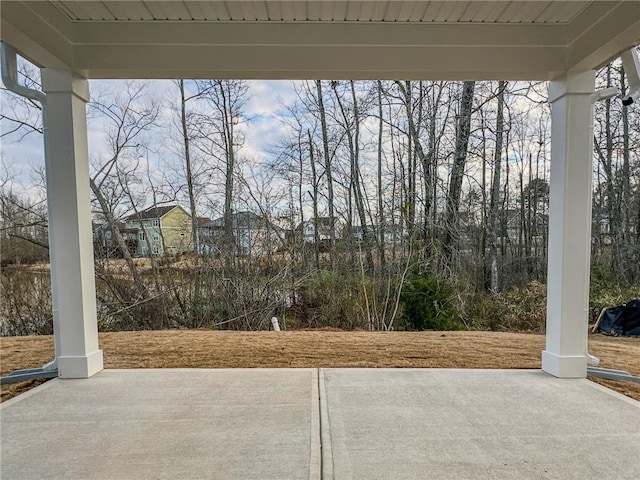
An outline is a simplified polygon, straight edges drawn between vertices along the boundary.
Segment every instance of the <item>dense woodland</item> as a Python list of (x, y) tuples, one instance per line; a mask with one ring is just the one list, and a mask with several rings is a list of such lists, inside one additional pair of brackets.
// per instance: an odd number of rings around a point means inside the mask
[[(549, 197), (550, 107), (546, 102), (546, 82), (316, 81), (290, 82), (291, 101), (271, 100), (279, 105), (267, 149), (259, 152), (245, 140), (258, 121), (246, 108), (253, 91), (251, 82), (220, 80), (178, 80), (160, 96), (148, 82), (114, 82), (109, 88), (93, 91), (88, 110), (90, 121), (101, 126), (102, 148), (91, 150), (91, 188), (95, 222), (108, 227), (113, 248), (95, 258), (100, 327), (105, 330), (202, 327), (265, 330), (276, 315), (285, 328), (329, 327), (370, 330), (448, 328), (543, 331)], [(640, 106), (623, 107), (618, 96), (595, 105), (593, 173), (592, 310), (640, 295)], [(30, 264), (47, 261), (47, 219), (43, 169), (32, 171), (30, 188), (11, 165), (4, 162), (1, 183), (2, 334), (50, 333), (51, 329), (50, 291), (46, 269), (39, 274)], [(127, 248), (120, 221), (152, 205), (180, 204), (191, 213), (193, 253), (136, 259)], [(42, 134), (39, 106), (2, 91), (2, 142), (25, 142)], [(253, 212), (272, 227), (271, 248), (239, 254), (233, 213)], [(220, 242), (203, 254), (197, 233), (199, 218), (222, 218)], [(598, 71), (597, 86), (626, 88), (622, 66), (616, 62)], [(22, 64), (23, 82), (38, 89), (38, 69)], [(300, 234), (300, 226), (310, 222), (327, 228), (316, 228), (311, 239)]]

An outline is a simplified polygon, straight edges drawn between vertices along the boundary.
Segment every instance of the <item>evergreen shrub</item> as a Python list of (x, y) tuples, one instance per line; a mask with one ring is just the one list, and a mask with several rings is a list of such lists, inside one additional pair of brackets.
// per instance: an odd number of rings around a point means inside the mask
[(408, 330), (457, 330), (461, 328), (455, 301), (455, 290), (451, 285), (432, 274), (415, 269), (407, 278), (402, 290), (400, 298), (402, 309), (401, 325)]

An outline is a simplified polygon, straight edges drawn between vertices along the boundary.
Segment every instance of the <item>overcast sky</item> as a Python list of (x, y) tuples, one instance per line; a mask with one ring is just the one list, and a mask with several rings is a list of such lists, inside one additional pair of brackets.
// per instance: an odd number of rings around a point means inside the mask
[[(249, 81), (249, 99), (246, 105), (246, 116), (251, 119), (250, 128), (245, 129), (245, 142), (241, 154), (257, 161), (263, 161), (267, 153), (283, 132), (282, 117), (285, 111), (284, 106), (291, 103), (295, 96), (294, 81)], [(0, 151), (2, 164), (13, 174), (13, 181), (16, 189), (27, 190), (34, 184), (32, 170), (44, 167), (44, 149), (41, 135), (31, 134), (21, 140), (15, 135), (3, 138)], [(100, 118), (88, 118), (89, 158), (99, 158), (107, 155), (108, 149), (106, 142), (104, 121)], [(179, 100), (177, 87), (169, 80), (157, 80), (149, 82), (149, 93), (156, 98), (168, 100), (175, 96), (176, 107)], [(98, 95), (101, 91), (123, 88), (124, 81), (116, 80), (89, 81), (92, 95)], [(165, 121), (171, 121), (170, 116), (174, 113), (166, 109), (162, 114)], [(160, 158), (149, 158), (155, 164), (162, 163)], [(2, 130), (6, 131), (8, 124), (2, 124)], [(150, 156), (155, 154), (151, 151)]]

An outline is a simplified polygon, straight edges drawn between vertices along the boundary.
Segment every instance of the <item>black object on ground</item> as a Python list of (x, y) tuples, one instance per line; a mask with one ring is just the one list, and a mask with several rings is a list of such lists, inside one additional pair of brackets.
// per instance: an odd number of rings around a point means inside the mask
[(594, 329), (594, 333), (601, 333), (606, 335), (619, 336), (640, 336), (640, 299), (635, 299), (623, 305), (604, 309)]

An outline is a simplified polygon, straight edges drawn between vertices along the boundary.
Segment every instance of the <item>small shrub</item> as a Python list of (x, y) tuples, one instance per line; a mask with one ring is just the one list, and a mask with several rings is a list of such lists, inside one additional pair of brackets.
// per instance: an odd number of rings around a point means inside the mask
[(405, 328), (413, 330), (456, 330), (461, 328), (455, 303), (454, 290), (451, 285), (431, 274), (424, 274), (419, 271), (414, 271), (408, 278), (402, 289), (400, 298), (403, 310), (402, 317)]
[[(367, 328), (366, 315), (366, 307), (363, 292), (363, 280), (359, 275), (347, 273), (336, 273), (325, 271), (320, 271), (306, 282), (302, 287), (298, 288), (295, 301), (288, 312), (296, 327), (305, 328), (333, 327), (348, 330)], [(371, 286), (366, 278), (364, 287), (369, 291)]]
[(51, 284), (48, 272), (40, 273), (30, 271), (22, 268), (4, 269), (0, 274), (0, 291), (2, 295), (0, 302), (0, 336), (29, 335), (49, 335), (53, 333), (53, 317), (51, 303)]
[(494, 295), (484, 292), (474, 294), (466, 301), (464, 312), (468, 324), (473, 328), (483, 330), (544, 333), (545, 329), (546, 315), (546, 285), (535, 281), (524, 286), (511, 289)]
[(315, 272), (298, 284), (293, 291), (292, 304), (285, 311), (288, 324), (292, 329), (307, 328), (337, 328), (343, 330), (385, 330), (396, 325), (396, 304), (398, 283), (396, 275), (385, 275), (373, 276), (358, 272), (345, 270)]

